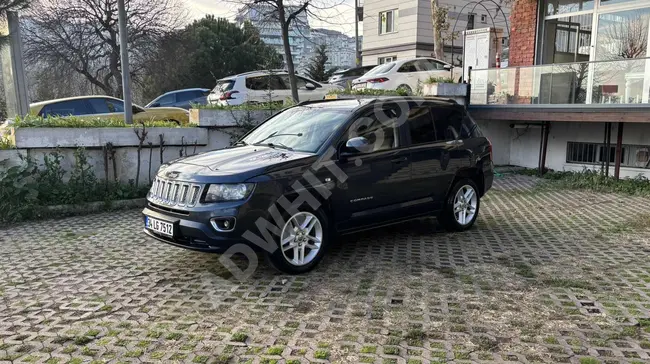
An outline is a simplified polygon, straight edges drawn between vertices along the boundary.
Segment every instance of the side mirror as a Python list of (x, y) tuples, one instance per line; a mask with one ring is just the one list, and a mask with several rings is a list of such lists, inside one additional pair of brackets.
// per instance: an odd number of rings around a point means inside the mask
[(345, 145), (345, 150), (350, 153), (358, 153), (369, 152), (371, 147), (370, 143), (367, 138), (363, 137), (355, 137), (348, 140)]
[(158, 102), (156, 102), (152, 104), (148, 107), (159, 107), (162, 105)]
[(443, 69), (450, 70), (454, 67), (452, 65), (446, 64), (443, 66), (445, 68)]
[(312, 83), (308, 82), (305, 84), (305, 88), (308, 90), (312, 90), (316, 89), (316, 86)]

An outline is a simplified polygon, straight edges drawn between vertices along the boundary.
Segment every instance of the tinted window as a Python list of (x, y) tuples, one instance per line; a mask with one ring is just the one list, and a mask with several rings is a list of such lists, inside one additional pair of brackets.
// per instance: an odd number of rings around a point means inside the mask
[(464, 116), (462, 120), (462, 125), (461, 138), (475, 138), (482, 137), (483, 135), (478, 127), (478, 126), (467, 112), (463, 112)]
[(425, 59), (416, 61), (416, 68), (420, 71), (431, 71), (436, 70), (436, 68), (434, 64), (428, 60), (423, 60)]
[(110, 99), (106, 99), (107, 107), (108, 105), (109, 112), (113, 113), (114, 112), (124, 112), (124, 106), (123, 101), (119, 100)]
[(106, 99), (100, 98), (93, 98), (88, 100), (94, 110), (94, 113), (98, 113), (99, 114), (104, 113), (108, 113), (110, 112), (108, 106), (106, 102)]
[(263, 76), (251, 77), (246, 79), (246, 87), (251, 90), (268, 90), (269, 88), (272, 90), (280, 90), (289, 89), (289, 87), (284, 85), (282, 78), (287, 77), (287, 84), (288, 86), (288, 76), (281, 76), (273, 75), (271, 76)]
[(88, 103), (86, 99), (82, 99), (78, 100), (73, 100), (60, 102), (53, 104), (44, 106), (40, 114), (43, 116), (60, 116), (79, 115), (83, 115), (92, 114), (93, 112)]
[(440, 106), (436, 108), (432, 108), (432, 112), (436, 133), (436, 139), (440, 141), (445, 141), (454, 140), (458, 138), (464, 138), (461, 136), (463, 113), (461, 109), (449, 107), (445, 108)]
[(162, 96), (156, 101), (161, 105), (166, 105), (171, 104), (176, 102), (176, 94), (170, 94)]
[(411, 61), (404, 63), (398, 70), (398, 72), (404, 73), (411, 72), (416, 72), (418, 71), (415, 64), (416, 64), (416, 61)]
[(202, 92), (199, 90), (195, 90), (193, 91), (187, 91), (179, 93), (176, 94), (176, 102), (180, 102), (192, 100), (198, 98), (202, 96)]
[(350, 138), (358, 136), (364, 137), (369, 140), (370, 146), (368, 153), (397, 148), (399, 145), (399, 138), (398, 129), (396, 125), (396, 121), (398, 116), (396, 109), (386, 109), (376, 113), (373, 111), (355, 122), (350, 129)]
[(433, 123), (430, 112), (428, 107), (411, 108), (407, 121), (410, 132), (412, 144), (419, 144), (428, 143), (436, 141), (436, 137)]

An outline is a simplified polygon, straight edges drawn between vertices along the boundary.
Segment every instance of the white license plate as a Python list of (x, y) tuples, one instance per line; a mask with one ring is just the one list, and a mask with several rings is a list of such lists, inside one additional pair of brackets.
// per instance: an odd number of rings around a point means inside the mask
[(145, 227), (148, 229), (161, 234), (169, 236), (173, 236), (173, 224), (152, 218), (147, 216), (145, 222)]
[(361, 83), (353, 85), (352, 89), (362, 89), (366, 88), (367, 84), (368, 83)]

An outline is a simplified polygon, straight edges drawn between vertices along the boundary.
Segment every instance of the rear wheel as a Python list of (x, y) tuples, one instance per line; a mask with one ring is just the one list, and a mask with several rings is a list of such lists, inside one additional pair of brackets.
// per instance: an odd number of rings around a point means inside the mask
[(327, 218), (321, 209), (312, 212), (307, 210), (298, 212), (287, 219), (282, 229), (278, 243), (278, 248), (272, 253), (268, 253), (267, 256), (271, 264), (277, 269), (285, 273), (292, 274), (298, 274), (307, 272), (315, 268), (322, 259), (329, 241)]
[(476, 184), (473, 180), (464, 178), (456, 182), (450, 191), (446, 199), (444, 207), (438, 218), (441, 223), (447, 230), (454, 231), (464, 231), (470, 229), (475, 222), (478, 216), (480, 205), (480, 198), (478, 192), (478, 188)]
[(412, 95), (412, 90), (409, 85), (404, 84), (399, 86), (398, 86), (396, 90), (398, 91), (402, 91), (406, 93), (408, 95)]

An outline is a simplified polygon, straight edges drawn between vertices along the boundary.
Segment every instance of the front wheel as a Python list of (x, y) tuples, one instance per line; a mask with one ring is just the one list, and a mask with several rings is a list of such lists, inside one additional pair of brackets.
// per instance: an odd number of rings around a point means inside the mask
[(283, 227), (278, 241), (277, 248), (273, 253), (267, 253), (268, 260), (275, 268), (285, 273), (292, 274), (299, 274), (307, 272), (315, 268), (322, 259), (329, 241), (327, 218), (321, 209), (312, 212), (307, 210), (298, 212), (287, 219)]
[(447, 197), (442, 211), (439, 216), (439, 220), (446, 229), (452, 231), (464, 231), (470, 229), (475, 222), (478, 216), (480, 205), (480, 199), (476, 183), (470, 179), (461, 179), (454, 184)]

